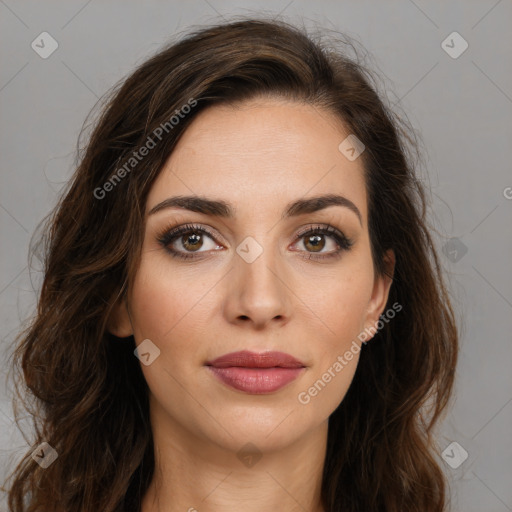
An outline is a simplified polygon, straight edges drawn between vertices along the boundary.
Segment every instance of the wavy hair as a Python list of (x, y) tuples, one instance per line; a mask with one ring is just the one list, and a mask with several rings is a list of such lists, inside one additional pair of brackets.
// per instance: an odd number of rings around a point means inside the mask
[[(135, 341), (122, 343), (105, 328), (115, 302), (130, 289), (141, 256), (146, 198), (151, 187), (183, 132), (201, 110), (213, 104), (232, 104), (257, 97), (275, 97), (301, 102), (332, 112), (367, 147), (361, 155), (368, 200), (370, 242), (375, 272), (385, 273), (384, 252), (392, 248), (397, 259), (388, 304), (399, 303), (404, 309), (383, 327), (361, 351), (358, 367), (346, 396), (329, 418), (327, 448), (322, 483), (322, 503), (327, 512), (441, 512), (447, 508), (447, 480), (440, 466), (433, 430), (451, 398), (458, 348), (458, 330), (428, 222), (426, 191), (417, 174), (418, 139), (410, 126), (388, 106), (368, 68), (349, 52), (355, 48), (347, 37), (325, 40), (287, 22), (256, 17), (196, 28), (151, 56), (106, 96), (83, 149), (79, 149), (75, 171), (53, 211), (45, 219), (43, 234), (38, 239), (44, 264), (43, 281), (35, 314), (17, 337), (12, 368), (17, 372), (14, 404), (23, 403), (33, 419), (34, 441), (9, 477), (8, 502), (10, 512), (113, 512), (138, 511), (154, 472), (153, 440), (149, 420), (148, 387), (134, 353)], [(58, 452), (58, 460), (45, 469), (35, 463), (30, 454), (44, 441)], [(161, 137), (143, 159), (132, 161), (134, 150), (148, 144), (148, 137), (161, 132)]]

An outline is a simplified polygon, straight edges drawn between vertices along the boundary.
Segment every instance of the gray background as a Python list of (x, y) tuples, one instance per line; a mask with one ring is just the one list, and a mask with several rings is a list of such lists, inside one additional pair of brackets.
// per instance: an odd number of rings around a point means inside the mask
[[(20, 324), (33, 310), (42, 275), (36, 268), (29, 273), (27, 262), (28, 242), (37, 224), (55, 203), (60, 189), (72, 172), (77, 136), (87, 114), (104, 92), (172, 37), (192, 25), (221, 21), (235, 14), (281, 13), (288, 21), (336, 29), (358, 39), (373, 57), (375, 71), (385, 79), (389, 100), (399, 105), (422, 136), (431, 188), (432, 217), (439, 249), (449, 243), (441, 258), (446, 269), (461, 331), (461, 351), (454, 402), (439, 430), (440, 461), (451, 481), (453, 510), (469, 512), (504, 512), (512, 510), (512, 377), (510, 369), (512, 350), (512, 274), (510, 270), (512, 251), (512, 148), (512, 4), (511, 0), (469, 1), (324, 1), (284, 0), (280, 2), (203, 0), (181, 3), (173, 1), (28, 1), (0, 0), (0, 44), (2, 63), (0, 70), (1, 153), (0, 222), (1, 233), (0, 312), (0, 349), (2, 353), (2, 377), (0, 385), (0, 479), (28, 447), (12, 422), (12, 383), (7, 380), (7, 360)], [(48, 31), (60, 46), (48, 59), (42, 59), (30, 46), (41, 32)], [(455, 30), (470, 44), (458, 58), (452, 58), (440, 45)], [(469, 454), (464, 463), (452, 445), (442, 458), (441, 453), (455, 440)], [(446, 453), (452, 461), (459, 459), (458, 468), (448, 466)]]

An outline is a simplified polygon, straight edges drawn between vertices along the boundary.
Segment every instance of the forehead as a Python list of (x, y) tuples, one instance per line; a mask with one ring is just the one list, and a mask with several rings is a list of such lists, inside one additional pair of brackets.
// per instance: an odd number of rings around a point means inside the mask
[(280, 213), (281, 207), (298, 198), (322, 194), (341, 194), (357, 204), (365, 221), (367, 208), (362, 159), (350, 161), (339, 151), (339, 145), (349, 134), (339, 119), (329, 112), (312, 105), (274, 99), (256, 99), (237, 105), (213, 105), (199, 113), (182, 136), (151, 189), (147, 204), (148, 208), (172, 195), (188, 195), (195, 194), (228, 201), (234, 205), (236, 212), (254, 214), (255, 210), (273, 210)]

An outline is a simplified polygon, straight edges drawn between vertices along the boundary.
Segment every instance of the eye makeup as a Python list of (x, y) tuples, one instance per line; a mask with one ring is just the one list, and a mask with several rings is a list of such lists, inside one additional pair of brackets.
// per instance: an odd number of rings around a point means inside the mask
[[(187, 260), (205, 258), (199, 254), (207, 255), (210, 251), (192, 251), (185, 248), (184, 243), (192, 245), (202, 242), (205, 237), (211, 239), (219, 247), (223, 246), (216, 241), (216, 236), (208, 227), (201, 224), (189, 223), (177, 227), (167, 226), (157, 234), (156, 238), (159, 244), (174, 258)], [(336, 228), (330, 225), (319, 225), (315, 224), (302, 229), (295, 236), (295, 240), (294, 245), (303, 239), (306, 239), (304, 243), (315, 244), (321, 243), (323, 237), (330, 238), (337, 247), (335, 250), (324, 253), (305, 250), (293, 251), (308, 254), (302, 257), (307, 260), (317, 260), (321, 261), (331, 259), (339, 258), (343, 252), (351, 249), (354, 241)], [(180, 249), (176, 248), (177, 241), (183, 247)], [(184, 235), (189, 235), (187, 239)]]

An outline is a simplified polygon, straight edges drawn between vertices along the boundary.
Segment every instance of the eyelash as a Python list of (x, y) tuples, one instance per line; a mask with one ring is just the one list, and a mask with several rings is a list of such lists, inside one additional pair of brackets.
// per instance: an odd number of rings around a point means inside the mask
[[(205, 227), (193, 224), (186, 224), (176, 228), (168, 227), (162, 230), (157, 236), (157, 240), (172, 257), (186, 260), (200, 258), (192, 253), (183, 253), (168, 246), (177, 239), (181, 235), (189, 233), (205, 233), (216, 242), (215, 235)], [(308, 236), (317, 235), (327, 235), (334, 239), (340, 249), (330, 253), (322, 255), (318, 255), (312, 252), (309, 257), (302, 257), (306, 260), (314, 259), (321, 260), (340, 257), (342, 252), (350, 250), (354, 242), (337, 229), (329, 225), (323, 227), (315, 226), (306, 228), (297, 234), (296, 241)]]

